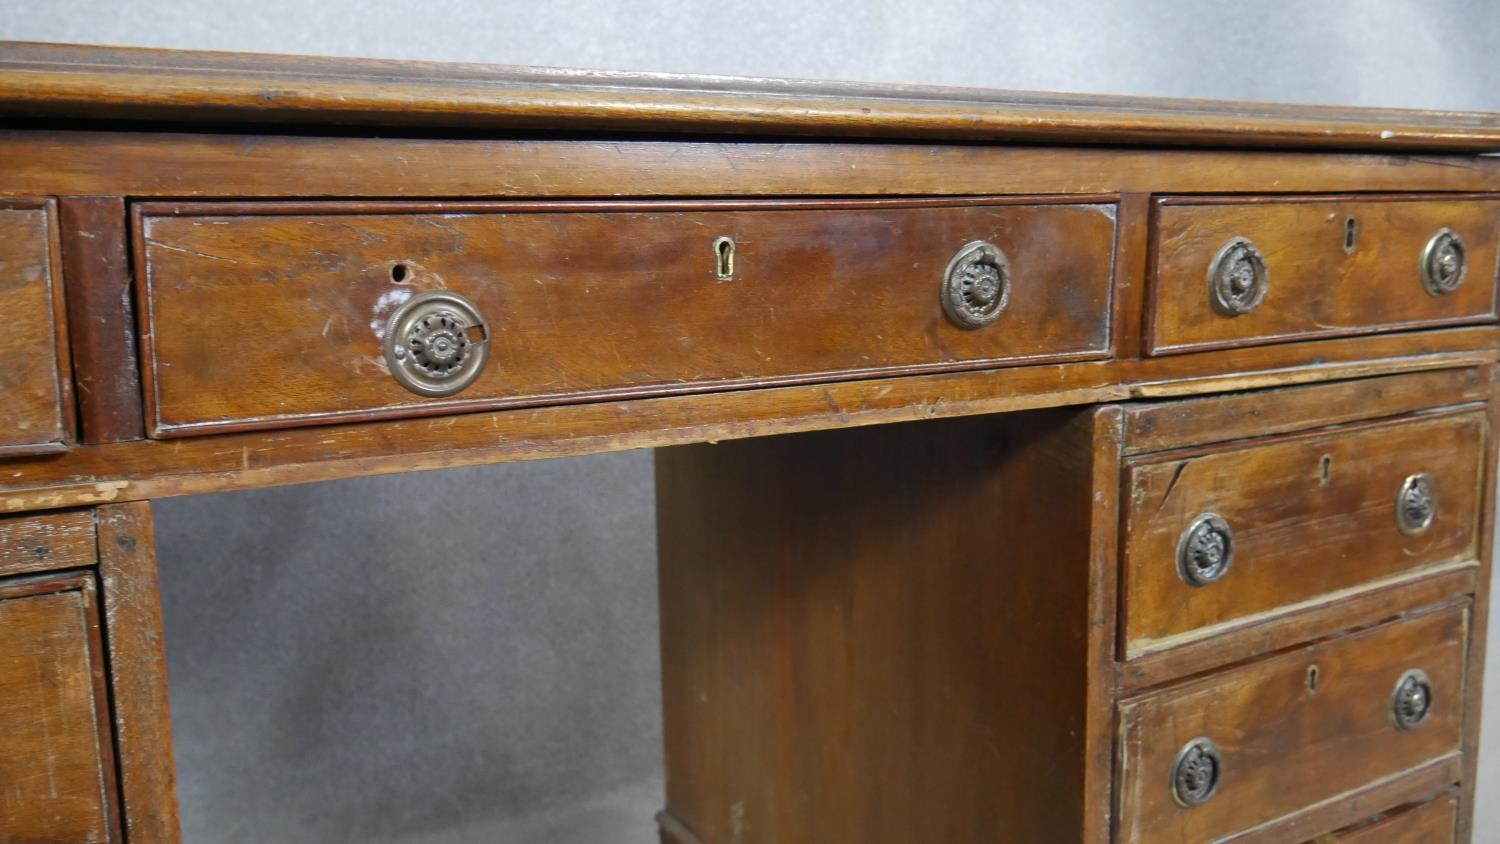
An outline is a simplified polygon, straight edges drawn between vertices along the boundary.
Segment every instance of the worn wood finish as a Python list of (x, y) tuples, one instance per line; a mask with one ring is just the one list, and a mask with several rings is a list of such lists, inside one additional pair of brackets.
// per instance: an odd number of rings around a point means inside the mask
[[(1458, 752), (1462, 725), (1467, 604), (1331, 640), (1122, 704), (1120, 718), (1119, 842), (1210, 840), (1265, 823), (1416, 766)], [(1175, 755), (1188, 742), (1204, 735), (1217, 743), (1223, 756), (1221, 791), (1202, 806), (1184, 808), (1174, 802), (1169, 786)], [(1410, 668), (1422, 668), (1433, 681), (1433, 707), (1426, 721), (1411, 731), (1397, 730), (1390, 715), (1390, 699), (1399, 677)], [(1315, 692), (1309, 672), (1315, 665), (1318, 670)]]
[(1425, 803), (1400, 809), (1355, 827), (1308, 842), (1308, 844), (1440, 844), (1454, 840), (1458, 810), (1458, 796), (1447, 794)]
[(131, 844), (180, 844), (180, 832), (159, 587), (150, 506), (145, 501), (98, 507), (100, 576), (112, 680), (113, 711), (127, 836)]
[(0, 42), (0, 114), (164, 120), (283, 122), (560, 130), (676, 132), (1109, 143), (1487, 151), (1500, 150), (1500, 117), (1479, 113), (1324, 107), (905, 86), (584, 71)]
[[(1438, 564), (1476, 559), (1484, 466), (1486, 418), (1481, 410), (1349, 429), (1137, 460), (1128, 468), (1125, 482), (1129, 503), (1123, 547), (1123, 649), (1127, 658), (1223, 630), (1331, 594), (1344, 592)], [(1233, 530), (1233, 567), (1216, 583), (1194, 587), (1183, 580), (1177, 569), (1178, 545), (1185, 530), (1203, 513), (1219, 514)], [(1395, 518), (1398, 493), (1405, 478), (1423, 471), (1432, 475), (1437, 503), (1432, 525), (1416, 536), (1403, 535)]]
[(843, 427), (1005, 412), (1142, 397), (1194, 395), (1219, 390), (1250, 389), (1406, 371), (1460, 368), (1493, 362), (1493, 328), (1448, 330), (1418, 337), (1368, 338), (1243, 349), (1230, 354), (1187, 355), (1136, 362), (1095, 362), (739, 391), (701, 396), (680, 396), (343, 425), (337, 428), (246, 433), (168, 442), (152, 440), (78, 448), (63, 457), (27, 463), (0, 476), (0, 512), (49, 509), (389, 473), (550, 458)]
[[(1481, 718), (1484, 708), (1484, 692), (1490, 616), (1489, 596), (1495, 567), (1495, 533), (1497, 472), (1492, 470), (1485, 474), (1478, 518), (1478, 558), (1482, 563), (1479, 570), (1470, 622), (1470, 645), (1468, 657), (1463, 750), (1464, 771), (1460, 786), (1462, 810), (1459, 815), (1457, 841), (1467, 842), (1474, 836), (1472, 808), (1479, 797), (1477, 789), (1480, 754), (1480, 734)], [(1496, 467), (1500, 462), (1500, 442), (1491, 434), (1484, 459), (1486, 467)], [(1500, 404), (1491, 399), (1488, 420), (1492, 433), (1500, 424)], [(1491, 367), (1492, 390), (1500, 373)]]
[(125, 203), (118, 197), (67, 198), (58, 202), (62, 241), (63, 278), (67, 292), (68, 319), (74, 330), (70, 333), (73, 379), (76, 386), (82, 442), (121, 442), (142, 437), (144, 430), (138, 363), (135, 351), (134, 305), (131, 290)]
[[(1389, 198), (1312, 201), (1302, 198), (1227, 202), (1163, 201), (1156, 210), (1149, 342), (1152, 354), (1446, 324), (1493, 321), (1496, 305), (1497, 242), (1500, 238), (1500, 202), (1454, 199), (1411, 201)], [(1208, 272), (1218, 252), (1235, 237), (1249, 238), (1264, 255), (1269, 281), (1264, 301), (1250, 313), (1228, 316), (1216, 311), (1208, 292)], [(1425, 289), (1420, 270), (1422, 252), (1431, 238), (1446, 226), (1463, 238), (1469, 270), (1455, 292), (1436, 296)], [(1353, 219), (1356, 230), (1352, 249), (1348, 247), (1346, 224)]]
[(0, 337), (0, 457), (65, 451), (71, 429), (70, 382), (66, 377), (68, 362), (62, 291), (56, 268), (56, 224), (54, 204), (49, 201), (0, 203), (0, 312), (6, 321)]
[(88, 511), (66, 511), (0, 519), (0, 576), (24, 574), (60, 569), (91, 566), (96, 562), (95, 531), (94, 515)]
[(1489, 370), (1477, 367), (1410, 373), (1217, 396), (1209, 400), (1198, 399), (1130, 405), (1125, 408), (1125, 453), (1133, 455), (1285, 433), (1353, 422), (1392, 417), (1445, 406), (1483, 401), (1490, 393)]
[(0, 784), (0, 839), (17, 842), (75, 842), (82, 844), (121, 842), (105, 675), (95, 582), (91, 573), (68, 573), (0, 582)]
[[(1115, 209), (1110, 205), (986, 204), (958, 206), (848, 203), (776, 205), (604, 205), (580, 212), (544, 205), (516, 208), (456, 204), (441, 206), (145, 206), (139, 211), (136, 262), (141, 265), (147, 393), (153, 435), (294, 425), (397, 415), (426, 415), (503, 407), (1097, 357), (1106, 355)], [(417, 396), (388, 375), (381, 349), (389, 315), (410, 296), (430, 290), (448, 290), (471, 300), (490, 325), (490, 364), (475, 384), (443, 401)], [(980, 239), (1004, 249), (1012, 272), (1010, 305), (994, 324), (974, 331), (953, 325), (942, 312), (938, 293), (947, 263), (962, 246)], [(720, 279), (714, 243), (722, 236), (734, 239), (732, 279)], [(203, 314), (214, 314), (213, 331), (204, 331)]]
[[(1087, 666), (1110, 654), (1111, 607), (1092, 605), (1091, 587), (1108, 564), (1112, 546), (1093, 541), (1094, 525), (1114, 522), (1114, 500), (1091, 498), (1097, 471), (1117, 461), (1117, 414), (1070, 411), (882, 427), (662, 450), (657, 475), (669, 815), (705, 844), (724, 842), (1108, 841), (1109, 724), (1093, 716), (1100, 710)], [(1023, 511), (1049, 514), (996, 526), (985, 514)]]

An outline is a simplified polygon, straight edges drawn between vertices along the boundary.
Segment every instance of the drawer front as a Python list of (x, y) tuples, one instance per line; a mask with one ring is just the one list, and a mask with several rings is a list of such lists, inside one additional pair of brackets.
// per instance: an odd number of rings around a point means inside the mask
[(0, 519), (0, 576), (14, 575), (94, 565), (97, 561), (95, 521), (92, 511), (69, 511)]
[(1458, 797), (1450, 795), (1437, 798), (1423, 804), (1398, 811), (1374, 821), (1317, 839), (1309, 844), (1443, 844), (1454, 841), (1458, 807)]
[[(1168, 200), (1156, 207), (1153, 296), (1148, 333), (1151, 353), (1165, 353), (1412, 328), (1494, 321), (1500, 200), (1412, 200), (1303, 201), (1271, 199), (1257, 202), (1200, 202)], [(1464, 258), (1461, 282), (1450, 292), (1430, 292), (1424, 280), (1423, 257), (1430, 242), (1445, 230), (1458, 237)], [(1239, 294), (1230, 294), (1227, 302), (1216, 301), (1212, 286), (1220, 279)], [(1229, 245), (1241, 239), (1253, 246), (1260, 264), (1246, 251)]]
[[(156, 435), (532, 404), (1107, 356), (1114, 225), (1113, 205), (995, 204), (895, 206), (872, 203), (604, 208), (554, 211), (543, 207), (389, 205), (361, 214), (331, 203), (296, 207), (148, 206), (137, 209), (137, 248), (148, 306), (148, 397)], [(392, 314), (416, 294), (442, 289), (464, 296), (488, 325), (488, 361), (475, 381), (456, 396), (420, 396), (395, 381), (382, 345)], [(964, 329), (947, 316), (940, 295), (951, 258), (973, 241), (989, 241), (1003, 252), (1009, 279), (1009, 304), (991, 325)]]
[[(1126, 658), (1206, 636), (1265, 615), (1447, 563), (1462, 564), (1475, 560), (1486, 419), (1479, 410), (1217, 448), (1194, 456), (1150, 458), (1128, 465), (1125, 482), (1129, 493), (1123, 564), (1123, 638)], [(1424, 528), (1412, 520), (1417, 512), (1431, 512)], [(1402, 502), (1409, 508), (1404, 517), (1397, 510)]]
[(5, 318), (5, 328), (0, 337), (0, 456), (61, 451), (69, 438), (64, 413), (68, 393), (66, 348), (60, 282), (54, 267), (54, 242), (53, 209), (49, 202), (30, 207), (0, 206), (0, 312)]
[(119, 840), (113, 781), (113, 765), (95, 585), (91, 575), (73, 574), (8, 582), (0, 587), (0, 841), (41, 842), (102, 842)]
[[(1459, 750), (1468, 614), (1467, 606), (1444, 609), (1313, 645), (1122, 703), (1120, 754), (1121, 839), (1128, 842), (1209, 841), (1271, 821)], [(1394, 704), (1403, 680), (1412, 671), (1423, 672), (1417, 681), (1430, 690), (1425, 718), (1406, 729), (1398, 727)]]

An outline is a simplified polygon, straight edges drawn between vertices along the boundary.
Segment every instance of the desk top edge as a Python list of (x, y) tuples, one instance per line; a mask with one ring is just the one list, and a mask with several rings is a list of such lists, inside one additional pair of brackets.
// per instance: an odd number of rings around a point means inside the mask
[(0, 42), (0, 116), (73, 120), (118, 120), (495, 130), (757, 136), (821, 136), (845, 138), (1283, 148), (1483, 153), (1500, 150), (1500, 114), (1024, 92), (999, 90), (512, 67), (469, 64), (309, 57), (14, 42)]

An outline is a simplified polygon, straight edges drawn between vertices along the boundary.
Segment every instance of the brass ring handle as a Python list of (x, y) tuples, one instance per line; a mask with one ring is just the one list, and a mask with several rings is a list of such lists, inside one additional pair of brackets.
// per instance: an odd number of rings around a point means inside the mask
[(1179, 752), (1172, 767), (1170, 788), (1174, 800), (1185, 809), (1203, 805), (1217, 793), (1222, 778), (1223, 762), (1219, 748), (1213, 741), (1205, 737), (1200, 737), (1188, 742)]
[(1431, 525), (1435, 517), (1437, 504), (1434, 487), (1434, 480), (1430, 474), (1424, 472), (1408, 476), (1403, 482), (1396, 495), (1396, 520), (1399, 531), (1408, 536), (1416, 536), (1426, 531)]
[(1239, 316), (1255, 310), (1265, 299), (1269, 288), (1269, 273), (1263, 253), (1247, 238), (1235, 237), (1222, 246), (1210, 263), (1208, 277), (1210, 301), (1215, 311), (1225, 316)]
[(1458, 289), (1464, 281), (1467, 269), (1466, 251), (1461, 236), (1446, 227), (1439, 230), (1428, 242), (1421, 253), (1420, 262), (1421, 277), (1425, 288), (1430, 295), (1439, 296), (1450, 294)]
[(445, 291), (431, 291), (416, 295), (401, 305), (388, 320), (384, 336), (385, 359), (390, 373), (397, 382), (412, 392), (429, 397), (441, 397), (456, 394), (472, 384), (483, 369), (488, 357), (490, 335), (488, 325), (471, 302), (461, 296)]
[(987, 241), (974, 241), (965, 245), (955, 254), (946, 267), (941, 287), (940, 301), (944, 312), (951, 322), (961, 328), (976, 329), (993, 323), (1008, 307), (1011, 293), (1012, 277), (1009, 259), (999, 247)]
[(1431, 712), (1434, 696), (1431, 681), (1425, 673), (1418, 669), (1411, 669), (1403, 674), (1397, 683), (1391, 697), (1391, 715), (1396, 728), (1403, 731), (1413, 729), (1425, 722)]
[(1190, 586), (1199, 587), (1218, 582), (1226, 575), (1232, 565), (1234, 554), (1234, 541), (1231, 528), (1224, 518), (1214, 513), (1202, 513), (1181, 533), (1177, 553), (1177, 567), (1180, 578)]

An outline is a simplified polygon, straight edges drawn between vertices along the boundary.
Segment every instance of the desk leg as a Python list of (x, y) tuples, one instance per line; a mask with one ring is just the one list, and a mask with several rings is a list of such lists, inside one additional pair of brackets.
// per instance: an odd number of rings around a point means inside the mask
[(660, 828), (664, 844), (911, 844), (915, 842), (1100, 842), (1109, 840), (1112, 717), (1110, 696), (1117, 494), (1117, 410), (1108, 406), (828, 431), (658, 450), (657, 469), (667, 797)]
[(97, 510), (101, 590), (108, 647), (114, 717), (127, 840), (132, 844), (178, 844), (180, 837), (160, 600), (151, 510), (148, 501), (101, 506)]

